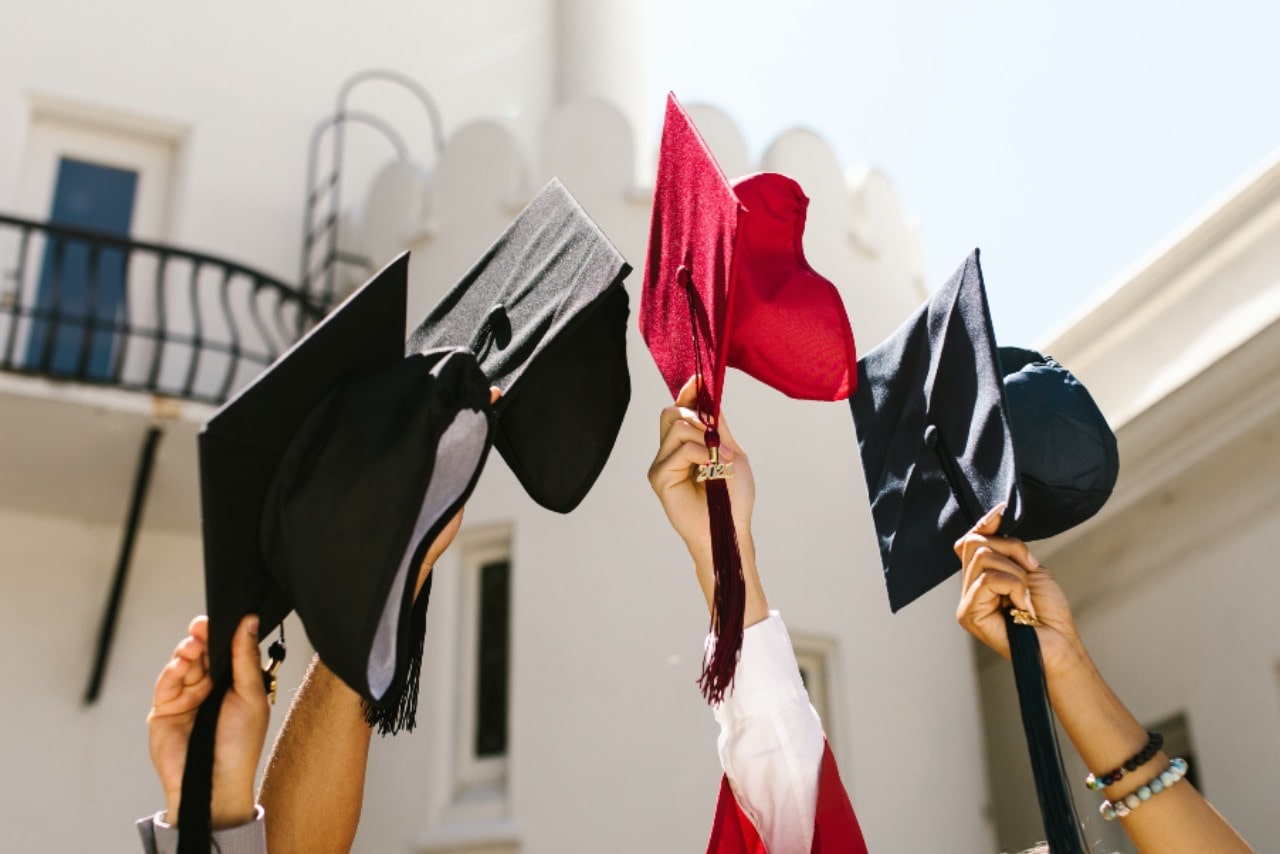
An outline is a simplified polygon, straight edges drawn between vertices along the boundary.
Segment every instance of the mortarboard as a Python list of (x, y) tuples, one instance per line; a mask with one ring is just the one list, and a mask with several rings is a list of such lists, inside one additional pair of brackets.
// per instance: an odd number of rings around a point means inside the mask
[(466, 347), (474, 353), (491, 385), (501, 388), (495, 445), (533, 500), (557, 512), (569, 512), (583, 499), (607, 461), (629, 403), (630, 387), (625, 338), (629, 299), (621, 283), (631, 268), (558, 179), (551, 180), (409, 338), (409, 352), (445, 346)]
[(1007, 502), (1000, 533), (1030, 540), (1053, 536), (1093, 516), (1108, 498), (1119, 470), (1115, 438), (1086, 389), (1062, 365), (1031, 350), (996, 347), (977, 251), (945, 284), (893, 334), (858, 362), (860, 392), (850, 399), (892, 610), (898, 610), (960, 570), (951, 546), (992, 506)]
[(732, 476), (717, 463), (718, 425), (725, 369), (731, 365), (794, 398), (836, 400), (850, 396), (856, 382), (854, 341), (844, 306), (835, 287), (811, 268), (803, 255), (802, 240), (808, 200), (796, 181), (776, 173), (760, 173), (730, 183), (674, 95), (669, 95), (658, 162), (639, 327), (673, 398), (692, 375), (699, 376), (697, 412), (705, 427), (711, 462), (698, 473), (706, 476), (716, 582), (712, 627), (718, 638), (712, 657), (705, 663), (700, 683), (707, 699), (717, 701), (731, 682), (740, 647), (745, 593), (727, 488), (717, 474)]
[[(183, 803), (206, 805), (183, 814), (184, 840), (206, 838), (214, 726), (229, 679), (227, 660), (231, 634), (241, 616), (257, 610), (263, 635), (296, 609), (322, 661), (364, 698), (367, 719), (385, 734), (413, 726), (430, 578), (415, 603), (415, 582), (426, 549), (469, 496), (494, 442), (531, 496), (548, 508), (567, 513), (582, 500), (608, 459), (630, 397), (625, 348), (627, 298), (621, 282), (630, 268), (559, 181), (552, 180), (404, 344), (408, 255), (403, 255), (364, 286), (211, 419), (201, 436), (201, 475), (211, 652), (215, 689), (198, 714), (184, 777)], [(599, 403), (589, 416), (579, 417), (583, 399)], [(505, 392), (495, 407), (489, 402), (491, 384)]]
[[(859, 393), (850, 399), (891, 607), (896, 612), (961, 569), (952, 547), (988, 510), (1001, 502), (1007, 503), (999, 533), (1035, 540), (1063, 532), (1095, 514), (1109, 497), (1119, 472), (1115, 437), (1086, 389), (1060, 364), (1031, 350), (996, 347), (977, 250), (953, 276), (886, 341), (858, 361)], [(1082, 851), (1047, 707), (1035, 629), (1010, 623), (1010, 638), (1022, 709), (1047, 835), (1054, 852)]]
[(210, 670), (216, 686), (197, 714), (183, 781), (182, 851), (208, 850), (208, 802), (217, 715), (230, 681), (229, 637), (244, 613), (259, 613), (261, 636), (271, 631), (296, 609), (315, 648), (328, 667), (362, 695), (371, 712), (411, 723), (428, 595), (414, 597), (419, 566), (427, 548), (469, 496), (483, 467), (492, 436), (488, 382), (468, 350), (442, 350), (403, 356), (408, 255), (397, 258), (349, 298), (209, 420), (199, 438), (207, 608), (210, 616)]

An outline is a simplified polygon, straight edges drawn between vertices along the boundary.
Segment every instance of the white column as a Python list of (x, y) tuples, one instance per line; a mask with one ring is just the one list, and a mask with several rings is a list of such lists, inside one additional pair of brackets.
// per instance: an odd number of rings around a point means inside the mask
[(581, 97), (599, 97), (612, 103), (626, 115), (638, 139), (646, 139), (649, 130), (650, 105), (646, 103), (646, 84), (645, 41), (647, 14), (645, 3), (634, 0), (557, 0), (555, 41), (556, 97), (558, 103)]

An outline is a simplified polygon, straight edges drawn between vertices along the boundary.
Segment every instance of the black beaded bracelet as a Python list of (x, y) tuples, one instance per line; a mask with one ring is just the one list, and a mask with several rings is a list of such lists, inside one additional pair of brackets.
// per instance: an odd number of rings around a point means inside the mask
[(1121, 780), (1126, 772), (1132, 772), (1152, 759), (1163, 746), (1163, 737), (1160, 733), (1148, 731), (1149, 740), (1142, 750), (1115, 769), (1105, 774), (1100, 774), (1089, 773), (1085, 781), (1086, 786), (1092, 790), (1101, 790)]

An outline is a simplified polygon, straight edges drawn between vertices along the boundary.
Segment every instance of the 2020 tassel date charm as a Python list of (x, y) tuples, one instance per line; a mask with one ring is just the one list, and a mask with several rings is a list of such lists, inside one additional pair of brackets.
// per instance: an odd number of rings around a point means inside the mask
[(697, 465), (696, 482), (701, 483), (710, 480), (720, 480), (729, 479), (734, 476), (734, 463), (724, 463), (719, 461), (718, 446), (709, 446), (709, 463)]

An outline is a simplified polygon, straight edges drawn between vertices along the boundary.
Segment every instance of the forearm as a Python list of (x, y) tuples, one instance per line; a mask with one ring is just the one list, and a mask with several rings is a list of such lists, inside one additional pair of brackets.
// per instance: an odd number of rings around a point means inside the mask
[[(746, 592), (743, 627), (749, 627), (769, 617), (769, 605), (762, 586), (756, 565), (754, 544), (751, 535), (739, 533), (738, 543)], [(709, 612), (713, 609), (715, 584), (713, 567), (709, 545), (706, 549), (690, 550), (694, 561), (697, 578), (705, 598)]]
[(359, 823), (372, 728), (365, 724), (361, 698), (316, 658), (308, 671), (284, 721), (268, 761), (259, 798), (267, 815), (268, 849), (275, 854), (291, 852), (349, 852)]
[[(1050, 701), (1063, 727), (1085, 764), (1097, 774), (1107, 773), (1142, 750), (1148, 739), (1148, 733), (1108, 686), (1082, 645), (1076, 645), (1046, 677)], [(1252, 849), (1194, 788), (1186, 779), (1150, 798), (1120, 820), (1138, 850), (1178, 854), (1182, 852), (1248, 852)], [(1170, 757), (1160, 751), (1149, 761), (1101, 792), (1109, 801), (1119, 801), (1168, 769)]]

